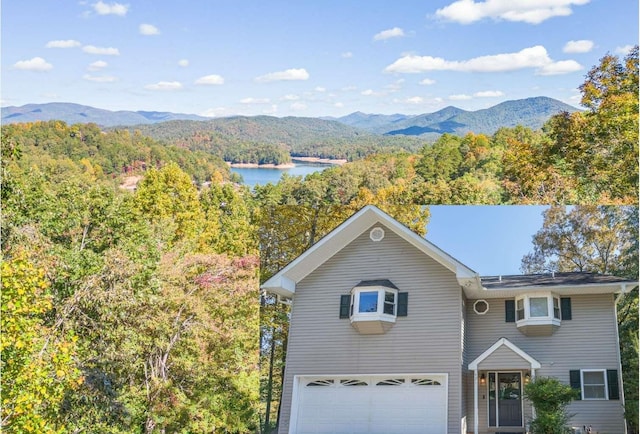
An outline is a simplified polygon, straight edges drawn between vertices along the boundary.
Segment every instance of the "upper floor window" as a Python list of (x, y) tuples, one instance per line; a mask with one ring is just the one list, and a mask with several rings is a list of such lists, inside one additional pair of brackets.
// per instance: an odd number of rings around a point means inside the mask
[(372, 288), (366, 287), (357, 287), (352, 290), (352, 308), (351, 317), (363, 315), (363, 318), (374, 316), (378, 316), (387, 315), (396, 317), (396, 309), (397, 289), (382, 287), (376, 287)]
[[(507, 312), (507, 321), (515, 322), (519, 330), (527, 335), (551, 335), (560, 325), (562, 319), (571, 319), (571, 309), (570, 298), (561, 298), (551, 292), (543, 293), (526, 293), (520, 296), (516, 297), (515, 301), (511, 300), (506, 302)], [(509, 306), (511, 306), (512, 311), (509, 315)]]
[(377, 334), (386, 332), (395, 322), (397, 316), (406, 316), (408, 295), (406, 292), (400, 292), (389, 280), (376, 280), (374, 281), (362, 281), (351, 290), (350, 294), (341, 296), (340, 317), (350, 319), (352, 326), (362, 334)]

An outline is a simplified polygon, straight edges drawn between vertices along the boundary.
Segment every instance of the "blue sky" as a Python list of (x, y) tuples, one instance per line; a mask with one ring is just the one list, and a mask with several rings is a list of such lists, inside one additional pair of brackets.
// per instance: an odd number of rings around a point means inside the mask
[(426, 239), (433, 243), (458, 260), (483, 276), (498, 275), (522, 274), (520, 270), (521, 260), (524, 255), (533, 251), (532, 237), (543, 225), (543, 211), (549, 207), (540, 206), (446, 206), (429, 206), (431, 217), (427, 227)]
[(278, 116), (341, 116), (352, 112), (417, 114), (436, 111), (451, 104), (470, 111), (485, 108), (506, 100), (547, 95), (577, 106), (579, 102), (578, 88), (587, 72), (605, 53), (622, 54), (638, 40), (638, 0), (437, 0), (433, 1), (289, 0), (191, 0), (180, 2), (153, 0), (94, 1), (62, 0), (18, 0), (2, 2), (2, 72), (1, 101), (2, 106), (60, 101), (79, 103), (112, 110), (159, 110), (215, 116), (268, 114)]

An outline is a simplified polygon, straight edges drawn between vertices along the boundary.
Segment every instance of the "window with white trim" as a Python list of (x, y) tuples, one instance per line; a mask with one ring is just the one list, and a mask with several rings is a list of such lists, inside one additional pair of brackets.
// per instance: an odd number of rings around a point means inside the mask
[(383, 318), (385, 316), (392, 317), (396, 317), (397, 295), (397, 289), (382, 287), (368, 287), (355, 287), (352, 291), (352, 303), (353, 309), (351, 315), (353, 317), (364, 319), (375, 317)]
[(607, 400), (608, 398), (607, 389), (608, 391), (607, 382), (606, 370), (581, 370), (582, 399), (587, 400)]
[(529, 325), (539, 325), (550, 324), (559, 326), (561, 318), (560, 298), (551, 292), (546, 293), (526, 294), (516, 298), (516, 322), (518, 326)]
[(388, 280), (369, 280), (361, 282), (350, 290), (349, 294), (340, 295), (340, 309), (339, 318), (349, 318), (352, 326), (361, 334), (379, 334), (386, 333), (395, 323), (397, 317), (406, 317), (408, 310), (408, 292), (400, 292), (395, 285)]

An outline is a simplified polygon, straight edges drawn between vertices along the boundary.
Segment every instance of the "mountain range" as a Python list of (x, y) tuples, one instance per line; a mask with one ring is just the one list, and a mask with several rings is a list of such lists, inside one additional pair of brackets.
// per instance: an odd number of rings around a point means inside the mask
[[(506, 101), (486, 109), (468, 111), (450, 106), (433, 113), (414, 115), (393, 114), (387, 115), (357, 112), (341, 117), (324, 117), (319, 120), (338, 123), (377, 135), (392, 135), (419, 136), (426, 139), (433, 138), (445, 133), (463, 135), (468, 132), (492, 134), (501, 127), (511, 127), (521, 125), (538, 130), (552, 115), (562, 112), (576, 112), (577, 108), (546, 96), (518, 100)], [(196, 115), (165, 112), (145, 111), (112, 111), (71, 103), (49, 103), (45, 104), (29, 104), (18, 107), (2, 107), (1, 114), (2, 124), (52, 120), (62, 120), (69, 124), (92, 122), (105, 127), (153, 124), (170, 121), (211, 121), (211, 119)], [(292, 120), (288, 118), (273, 118), (273, 122), (286, 124)]]
[(1, 108), (1, 118), (3, 124), (55, 120), (62, 120), (68, 124), (83, 123), (95, 123), (103, 127), (120, 126), (155, 123), (173, 120), (207, 120), (208, 118), (197, 115), (150, 111), (113, 111), (72, 103), (56, 103), (29, 104), (18, 107), (12, 106)]

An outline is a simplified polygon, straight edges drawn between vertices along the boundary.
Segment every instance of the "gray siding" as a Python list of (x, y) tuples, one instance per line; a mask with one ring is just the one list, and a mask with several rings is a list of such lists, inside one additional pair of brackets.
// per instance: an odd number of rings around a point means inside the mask
[[(541, 363), (541, 369), (537, 370), (536, 375), (555, 377), (569, 385), (569, 371), (580, 369), (619, 369), (613, 294), (602, 295), (571, 295), (572, 311), (572, 320), (562, 322), (560, 327), (553, 335), (546, 337), (528, 337), (519, 332), (515, 323), (505, 323), (504, 299), (489, 299), (490, 311), (482, 316), (474, 314), (471, 300), (467, 304), (467, 327), (469, 332), (467, 362), (472, 361), (503, 336)], [(575, 401), (568, 408), (569, 414), (574, 414), (572, 421), (574, 426), (592, 425), (594, 432), (607, 433), (624, 433), (622, 400), (602, 401)], [(468, 426), (473, 429), (473, 380), (469, 380), (467, 390), (468, 395), (467, 414)], [(487, 423), (486, 401), (481, 400), (479, 410), (480, 430), (486, 429)]]
[(509, 348), (503, 345), (496, 350), (478, 365), (478, 370), (529, 370), (531, 366), (529, 362), (515, 353)]
[[(279, 433), (288, 433), (294, 375), (311, 374), (449, 373), (448, 433), (460, 433), (462, 383), (461, 376), (461, 292), (454, 274), (385, 228), (386, 236), (381, 242), (371, 242), (368, 230), (298, 284), (292, 308), (287, 359)], [(350, 324), (349, 319), (339, 319), (340, 295), (346, 294), (362, 280), (389, 279), (402, 291), (409, 292), (408, 317), (398, 317), (396, 323), (385, 335), (360, 335)]]

